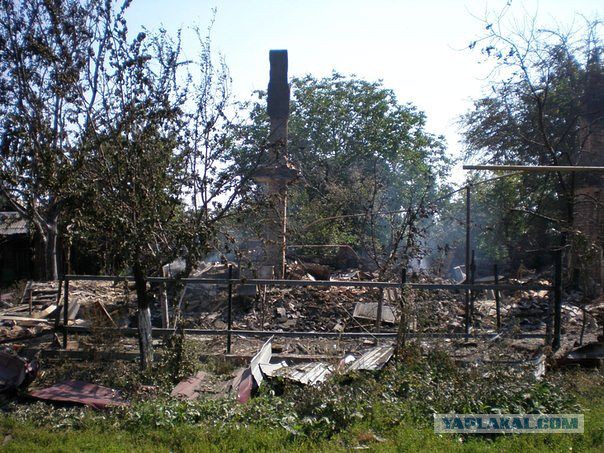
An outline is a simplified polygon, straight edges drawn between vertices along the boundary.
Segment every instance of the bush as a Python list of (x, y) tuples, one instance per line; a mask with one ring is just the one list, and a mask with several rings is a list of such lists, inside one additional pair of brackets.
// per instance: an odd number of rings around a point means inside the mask
[[(166, 381), (165, 393), (159, 392), (154, 399), (133, 396), (132, 407), (118, 408), (105, 412), (100, 412), (79, 408), (56, 409), (41, 403), (28, 406), (11, 406), (13, 416), (22, 421), (28, 420), (37, 426), (53, 429), (79, 429), (85, 426), (105, 423), (135, 432), (150, 428), (172, 428), (184, 425), (202, 425), (219, 428), (283, 428), (291, 434), (317, 439), (328, 439), (355, 426), (363, 426), (377, 432), (393, 428), (405, 421), (424, 428), (432, 427), (432, 413), (561, 413), (579, 410), (565, 379), (555, 375), (548, 380), (536, 381), (530, 373), (522, 373), (504, 367), (459, 368), (445, 353), (433, 352), (424, 357), (418, 354), (405, 354), (401, 360), (393, 361), (380, 371), (336, 374), (319, 387), (303, 386), (279, 379), (264, 381), (258, 396), (241, 406), (232, 399), (200, 399), (196, 401), (182, 401), (169, 397), (167, 381), (176, 380), (190, 371), (181, 363), (174, 362), (176, 355), (182, 359), (192, 351), (177, 341), (174, 354), (154, 371), (156, 382)], [(207, 366), (227, 370), (222, 363), (211, 363)]]

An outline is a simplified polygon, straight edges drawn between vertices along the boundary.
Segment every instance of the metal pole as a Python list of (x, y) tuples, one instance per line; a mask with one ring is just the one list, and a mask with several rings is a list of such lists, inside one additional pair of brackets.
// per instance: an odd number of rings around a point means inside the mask
[(604, 166), (535, 166), (513, 165), (464, 165), (462, 169), (466, 170), (511, 171), (520, 171), (533, 173), (538, 172), (582, 172), (599, 173), (604, 172)]
[(65, 276), (65, 289), (63, 313), (63, 349), (67, 349), (68, 320), (69, 302), (69, 279)]
[[(501, 329), (500, 307), (500, 296), (499, 292), (496, 288), (494, 291), (496, 306), (496, 325), (497, 329)], [(494, 267), (494, 281), (495, 285), (499, 285), (498, 266), (495, 262)]]
[(227, 341), (226, 350), (227, 354), (231, 354), (231, 341), (232, 319), (232, 265), (229, 265), (228, 270), (228, 277), (229, 281), (228, 286), (228, 302), (227, 325)]
[[(475, 251), (476, 250), (472, 250), (471, 254), (470, 277), (470, 284), (474, 286), (476, 276)], [(475, 301), (477, 293), (474, 289), (470, 289), (470, 320), (471, 324), (474, 324)]]
[[(471, 214), (471, 189), (470, 185), (466, 185), (466, 243), (465, 266), (465, 274), (466, 272), (465, 284), (469, 283), (470, 269), (470, 246), (471, 232), (470, 228)], [(470, 290), (466, 288), (465, 295), (465, 332), (466, 336), (469, 336), (470, 330)]]
[[(236, 329), (231, 332), (235, 335), (242, 336), (269, 336), (293, 338), (374, 338), (397, 338), (398, 332), (383, 332), (379, 333), (369, 332), (357, 332), (287, 331), (264, 331)], [(422, 332), (408, 332), (406, 335), (410, 338), (419, 338), (423, 339), (432, 338), (441, 338), (462, 339), (466, 336), (464, 333)], [(477, 333), (472, 337), (479, 338), (503, 338), (532, 339), (543, 339), (543, 334), (510, 334), (502, 337), (501, 333)], [(184, 329), (184, 334), (191, 335), (223, 336), (229, 333), (225, 330)], [(138, 334), (138, 329), (134, 328), (104, 328), (100, 331), (107, 332), (116, 332), (126, 335), (134, 336)], [(174, 329), (169, 329), (153, 328), (152, 332), (154, 336), (168, 336), (173, 335)], [(76, 333), (91, 333), (90, 327), (70, 326), (68, 331)]]
[[(169, 328), (169, 312), (167, 290), (167, 283), (164, 281), (159, 284), (159, 289), (160, 293), (159, 294), (162, 324), (162, 328)], [(162, 267), (162, 276), (165, 277), (167, 276), (166, 270)]]
[(56, 312), (55, 314), (54, 312), (54, 323), (55, 330), (58, 330), (60, 323), (62, 305), (61, 301), (62, 291), (62, 285), (63, 285), (66, 278), (64, 275), (63, 277), (59, 282), (58, 292), (56, 302), (57, 307)]
[(375, 331), (375, 332), (379, 333), (381, 329), (381, 323), (383, 307), (384, 291), (388, 291), (388, 289), (381, 289), (380, 294), (380, 296), (378, 300), (376, 316)]
[(555, 269), (554, 292), (554, 338), (552, 348), (555, 351), (559, 349), (561, 342), (561, 320), (562, 298), (562, 249), (555, 252)]
[(406, 314), (407, 305), (405, 299), (405, 286), (407, 278), (407, 271), (406, 264), (403, 264), (401, 272), (401, 285), (400, 292), (401, 290), (400, 309), (400, 316), (396, 348), (397, 346), (397, 354), (405, 346), (407, 335), (408, 325), (407, 312)]

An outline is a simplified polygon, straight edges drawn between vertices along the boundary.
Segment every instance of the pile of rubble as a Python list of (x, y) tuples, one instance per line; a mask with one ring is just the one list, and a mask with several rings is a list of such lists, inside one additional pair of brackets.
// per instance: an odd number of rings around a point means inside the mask
[[(409, 302), (409, 313), (417, 319), (417, 326), (421, 331), (428, 332), (440, 332), (459, 333), (464, 331), (465, 313), (464, 296), (463, 292), (456, 290), (454, 291), (442, 289), (432, 290), (419, 290), (415, 289), (410, 293)], [(457, 283), (453, 280), (436, 277), (429, 278), (424, 276), (420, 279), (419, 283), (450, 284)], [(477, 313), (477, 316), (481, 317), (482, 313)]]
[[(64, 290), (62, 282), (49, 281), (51, 282), (27, 282), (22, 295), (17, 301), (13, 295), (12, 300), (3, 300), (3, 307), (0, 311), (0, 336), (5, 339), (16, 339), (34, 336), (49, 332), (64, 319)], [(128, 327), (135, 308), (135, 292), (123, 283), (88, 281), (71, 281), (69, 285), (69, 303), (67, 315), (69, 325), (112, 327)]]
[(365, 288), (341, 287), (322, 288), (318, 287), (295, 287), (283, 289), (267, 288), (265, 300), (261, 300), (249, 311), (236, 320), (236, 325), (244, 326), (248, 328), (277, 329), (288, 331), (357, 331), (373, 324), (353, 317), (355, 306), (366, 303), (376, 303), (380, 295), (378, 290)]
[[(260, 288), (256, 298), (235, 298), (233, 305), (233, 328), (242, 329), (297, 331), (355, 331), (374, 325), (370, 322), (352, 317), (357, 304), (376, 303), (381, 294), (374, 289), (347, 287), (294, 287), (292, 288)], [(226, 290), (218, 288), (213, 295), (204, 285), (202, 289), (207, 298), (197, 297), (198, 303), (191, 303), (191, 298), (183, 306), (184, 326), (214, 329), (226, 329), (227, 313)], [(194, 284), (198, 289), (202, 285)]]
[[(0, 336), (5, 339), (26, 337), (39, 334), (52, 328), (57, 320), (64, 315), (59, 307), (61, 298), (60, 285), (56, 282), (40, 283), (28, 281), (21, 297), (16, 301), (14, 293), (12, 299), (3, 301), (3, 307), (0, 311)], [(68, 313), (73, 319), (74, 313)]]

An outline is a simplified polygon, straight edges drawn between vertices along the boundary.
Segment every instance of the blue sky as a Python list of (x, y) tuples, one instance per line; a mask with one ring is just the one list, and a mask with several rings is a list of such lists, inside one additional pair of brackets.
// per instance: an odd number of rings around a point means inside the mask
[[(480, 20), (487, 12), (501, 9), (505, 1), (465, 0), (304, 0), (229, 0), (215, 1), (173, 0), (134, 0), (128, 15), (131, 31), (143, 26), (154, 28), (161, 26), (172, 32), (196, 24), (205, 29), (212, 17), (212, 9), (217, 8), (212, 35), (213, 49), (223, 55), (232, 75), (234, 94), (241, 99), (249, 98), (253, 90), (266, 88), (268, 81), (268, 49), (289, 49), (289, 76), (310, 73), (318, 77), (328, 75), (334, 70), (372, 80), (382, 79), (386, 87), (393, 89), (401, 102), (411, 102), (427, 114), (429, 131), (445, 136), (451, 156), (459, 155), (461, 149), (456, 118), (470, 107), (472, 98), (480, 96), (484, 89), (488, 66), (480, 62), (478, 53), (462, 49), (483, 32), (484, 25)], [(589, 17), (604, 13), (604, 0), (525, 0), (513, 1), (510, 13), (518, 17), (527, 14), (537, 16), (540, 23), (565, 27), (574, 21), (580, 22), (579, 14)], [(197, 50), (191, 35), (184, 32), (183, 47), (186, 57), (193, 58)], [(464, 179), (459, 167), (454, 173), (454, 181)]]

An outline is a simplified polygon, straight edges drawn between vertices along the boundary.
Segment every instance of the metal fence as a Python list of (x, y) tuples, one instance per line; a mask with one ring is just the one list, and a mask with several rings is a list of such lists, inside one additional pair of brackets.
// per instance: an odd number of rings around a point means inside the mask
[[(313, 281), (301, 280), (232, 278), (232, 268), (229, 269), (229, 278), (194, 278), (148, 277), (146, 281), (152, 283), (192, 283), (212, 285), (226, 285), (228, 297), (227, 316), (227, 328), (222, 330), (206, 329), (184, 329), (185, 333), (191, 335), (226, 336), (226, 351), (230, 354), (232, 335), (263, 337), (271, 336), (310, 338), (396, 338), (397, 332), (379, 332), (382, 299), (378, 299), (376, 332), (285, 331), (232, 329), (233, 288), (239, 285), (259, 285), (285, 287), (305, 286), (320, 287), (343, 287), (390, 288), (432, 290), (466, 291), (465, 316), (465, 333), (433, 333), (411, 332), (405, 334), (409, 338), (417, 337), (428, 338), (494, 338), (503, 333), (470, 333), (470, 324), (473, 310), (472, 295), (480, 291), (491, 290), (495, 291), (497, 327), (500, 328), (500, 304), (499, 291), (546, 290), (554, 294), (550, 299), (553, 303), (553, 335), (552, 348), (556, 349), (560, 346), (561, 326), (562, 264), (561, 252), (556, 252), (554, 285), (532, 284), (500, 284), (497, 274), (493, 283), (473, 283), (471, 278), (470, 283), (444, 284), (406, 282), (406, 277), (404, 273), (400, 282), (362, 281)], [(69, 297), (69, 281), (134, 281), (133, 276), (64, 275), (63, 348), (67, 347), (68, 332), (86, 333), (91, 330), (87, 327), (68, 325)], [(152, 334), (159, 336), (173, 334), (174, 328), (152, 328)], [(513, 338), (542, 338), (547, 341), (547, 328), (545, 334), (516, 334)], [(113, 329), (125, 335), (134, 335), (138, 330), (134, 328)]]

